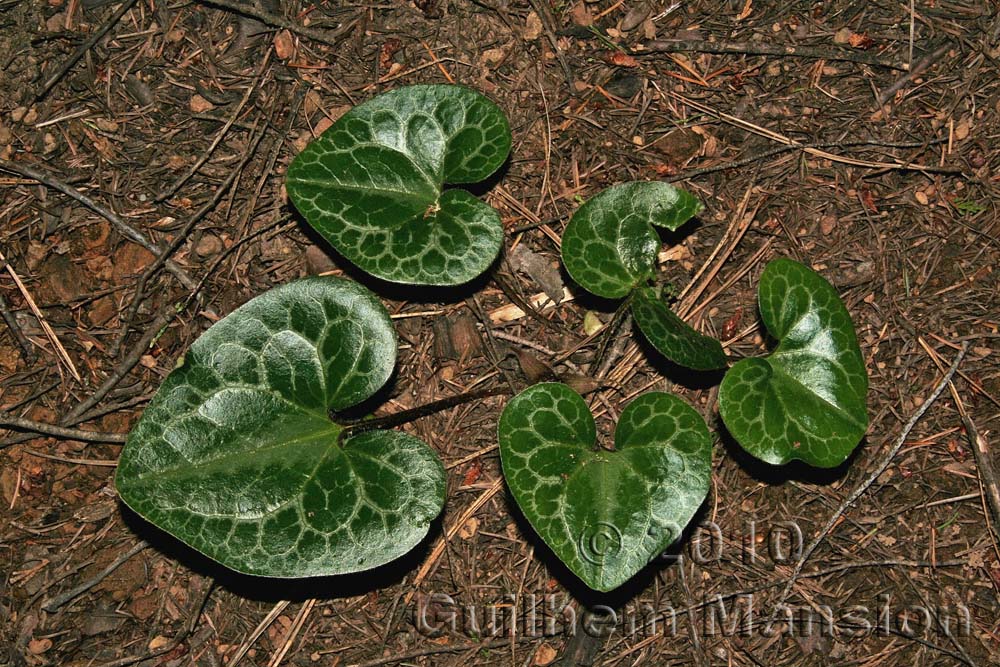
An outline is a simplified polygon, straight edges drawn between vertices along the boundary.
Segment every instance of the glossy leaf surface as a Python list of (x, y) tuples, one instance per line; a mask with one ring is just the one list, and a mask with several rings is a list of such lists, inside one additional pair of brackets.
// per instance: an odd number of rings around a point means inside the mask
[(278, 287), (252, 300), (209, 328), (190, 348), (180, 365), (167, 377), (128, 438), (120, 459), (115, 483), (124, 502), (147, 520), (208, 556), (239, 572), (276, 577), (299, 577), (345, 573), (373, 568), (404, 554), (420, 541), (443, 506), (445, 475), (436, 453), (418, 439), (397, 431), (372, 431), (341, 439), (342, 427), (329, 419), (329, 411), (350, 407), (373, 395), (387, 380), (395, 367), (396, 340), (387, 311), (368, 290), (354, 282), (328, 277), (307, 279)]
[(513, 497), (536, 532), (554, 552), (584, 583), (596, 590), (609, 591), (626, 582), (678, 537), (708, 493), (711, 462), (711, 439), (703, 418), (680, 398), (654, 391), (640, 396), (625, 408), (615, 431), (615, 452), (595, 447), (596, 431), (594, 420), (583, 398), (563, 383), (543, 383), (531, 387), (509, 401), (500, 419), (499, 440), (503, 471)]
[(632, 298), (630, 308), (637, 325), (652, 345), (669, 360), (684, 367), (699, 370), (713, 370), (726, 367), (727, 361), (720, 342), (712, 337), (701, 334), (685, 323), (656, 293), (652, 288), (644, 287), (636, 290)]
[(675, 230), (703, 209), (700, 202), (689, 193), (663, 182), (630, 182), (607, 188), (586, 202), (574, 213), (563, 234), (561, 249), (563, 262), (570, 276), (588, 291), (606, 298), (623, 298), (642, 282), (653, 276), (654, 265), (661, 242), (654, 226)]
[(459, 85), (414, 85), (382, 94), (350, 110), (296, 157), (287, 171), (287, 193), (305, 219), (345, 257), (371, 275), (394, 282), (433, 285), (457, 285), (475, 278), (490, 266), (501, 247), (503, 232), (498, 212), (463, 189), (444, 189), (444, 185), (476, 183), (488, 178), (502, 165), (510, 151), (511, 137), (507, 119), (498, 107), (481, 94)]
[(744, 449), (765, 462), (779, 465), (796, 458), (819, 467), (832, 467), (840, 464), (849, 456), (867, 429), (866, 399), (868, 380), (864, 362), (849, 313), (833, 287), (816, 272), (790, 259), (778, 259), (768, 264), (760, 278), (759, 307), (764, 325), (779, 342), (770, 357), (743, 359), (727, 372), (720, 389), (720, 412), (728, 429)]

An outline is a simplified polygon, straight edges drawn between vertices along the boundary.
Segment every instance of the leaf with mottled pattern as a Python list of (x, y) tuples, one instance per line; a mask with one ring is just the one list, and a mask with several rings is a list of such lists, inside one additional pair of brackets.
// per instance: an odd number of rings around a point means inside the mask
[(141, 516), (206, 555), (239, 572), (276, 577), (331, 575), (370, 569), (403, 555), (421, 540), (444, 504), (445, 476), (441, 461), (423, 441), (398, 431), (371, 431), (352, 435), (329, 418), (330, 411), (351, 407), (373, 395), (389, 379), (395, 364), (397, 341), (386, 309), (365, 287), (340, 278), (316, 277), (284, 285), (255, 298), (212, 326), (191, 347), (180, 364), (165, 380), (126, 441), (117, 470), (116, 484), (123, 501)]
[(728, 362), (719, 341), (698, 332), (688, 325), (659, 297), (653, 288), (643, 287), (636, 290), (632, 297), (630, 308), (637, 325), (652, 345), (668, 359), (679, 365), (696, 370), (712, 370), (724, 368)]
[(544, 383), (530, 387), (507, 403), (500, 420), (499, 441), (503, 472), (514, 499), (536, 532), (560, 559), (587, 585), (599, 591), (610, 591), (627, 581), (677, 539), (708, 493), (711, 467), (711, 438), (703, 418), (684, 401), (667, 393), (651, 392), (639, 396), (623, 410), (615, 432), (614, 451), (596, 447), (596, 424), (583, 398), (563, 383)]
[(783, 464), (795, 458), (820, 467), (833, 467), (845, 461), (866, 432), (868, 424), (866, 401), (868, 378), (850, 315), (834, 288), (816, 272), (792, 260), (781, 258), (769, 263), (761, 276), (758, 297), (762, 319), (768, 330), (779, 342), (770, 357), (744, 359), (732, 367), (723, 379), (719, 398), (721, 415), (728, 429), (744, 449), (767, 463)]
[(701, 204), (693, 195), (664, 182), (630, 182), (609, 187), (588, 200), (574, 213), (563, 234), (561, 248), (563, 262), (570, 276), (588, 291), (606, 298), (623, 298), (636, 287), (653, 276), (654, 264), (661, 240), (653, 226), (676, 230), (703, 208)]
[(374, 276), (393, 282), (430, 285), (457, 285), (477, 277), (491, 265), (501, 248), (503, 229), (497, 211), (463, 189), (444, 189), (446, 184), (472, 184), (485, 180), (505, 162), (512, 144), (508, 120), (496, 105), (475, 90), (453, 85), (413, 85), (379, 95), (346, 113), (294, 159), (287, 172), (288, 196), (309, 223), (347, 259)]

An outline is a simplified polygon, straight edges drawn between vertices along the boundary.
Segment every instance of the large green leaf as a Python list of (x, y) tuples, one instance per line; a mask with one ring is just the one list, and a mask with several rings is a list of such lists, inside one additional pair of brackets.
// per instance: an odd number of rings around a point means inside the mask
[(449, 286), (466, 282), (482, 273), (494, 261), (502, 244), (503, 231), (498, 212), (463, 189), (442, 190), (446, 184), (476, 183), (489, 177), (503, 164), (511, 148), (510, 128), (503, 112), (484, 96), (466, 87), (447, 85), (414, 85), (380, 95), (350, 110), (296, 157), (287, 171), (287, 193), (307, 221), (345, 257), (372, 275), (394, 282)]
[(849, 313), (833, 287), (816, 272), (790, 259), (778, 259), (768, 264), (760, 278), (759, 307), (764, 324), (779, 343), (770, 357), (743, 359), (727, 372), (720, 389), (720, 411), (727, 428), (744, 449), (765, 462), (779, 465), (796, 458), (819, 467), (832, 467), (844, 462), (867, 430), (868, 418), (865, 405), (868, 381), (864, 362)]
[(726, 367), (727, 361), (720, 342), (714, 338), (701, 334), (688, 325), (659, 297), (654, 289), (647, 287), (641, 287), (634, 292), (630, 306), (633, 316), (638, 326), (649, 341), (658, 351), (670, 360), (684, 367), (699, 370), (713, 370)]
[(502, 413), (499, 429), (500, 451), (505, 478), (513, 496), (533, 528), (558, 557), (590, 587), (604, 592), (614, 589), (638, 572), (679, 536), (707, 494), (710, 485), (711, 439), (703, 418), (682, 400), (669, 394), (652, 392), (640, 396), (625, 408), (615, 431), (615, 452), (595, 447), (596, 425), (582, 397), (564, 384), (542, 383), (531, 387), (512, 399)]
[(422, 539), (443, 505), (445, 485), (444, 469), (433, 451), (420, 440), (400, 432), (372, 431), (349, 437), (328, 415), (366, 400), (386, 382), (395, 367), (396, 340), (387, 311), (373, 295), (355, 282), (330, 277), (308, 279), (281, 286), (257, 297), (212, 326), (190, 348), (180, 365), (167, 377), (128, 438), (120, 459), (115, 483), (124, 502), (141, 516), (208, 556), (239, 572), (276, 577), (299, 577), (345, 573), (373, 568), (404, 554)]
[(663, 182), (631, 182), (613, 186), (602, 191), (586, 202), (574, 213), (563, 234), (561, 248), (563, 262), (570, 276), (588, 291), (606, 298), (623, 298), (638, 285), (654, 275), (654, 264), (661, 241), (653, 226), (675, 230), (701, 210), (702, 206), (696, 198), (685, 191)]

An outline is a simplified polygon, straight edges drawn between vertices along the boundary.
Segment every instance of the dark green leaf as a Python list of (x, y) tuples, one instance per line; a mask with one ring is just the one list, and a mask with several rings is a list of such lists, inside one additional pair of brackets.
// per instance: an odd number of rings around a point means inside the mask
[(328, 411), (348, 408), (371, 396), (386, 382), (395, 367), (396, 339), (387, 311), (373, 295), (355, 282), (330, 277), (307, 279), (279, 287), (257, 297), (212, 326), (193, 344), (180, 365), (168, 376), (131, 433), (121, 455), (115, 484), (125, 503), (144, 518), (222, 564), (241, 572), (272, 577), (299, 577), (345, 573), (372, 568), (399, 557), (420, 541), (443, 506), (445, 479), (442, 465), (432, 450), (420, 440), (400, 432), (373, 431), (340, 440), (343, 428), (329, 419)]
[(452, 285), (467, 282), (482, 273), (494, 261), (502, 244), (503, 231), (497, 211), (467, 192), (459, 189), (442, 190), (446, 184), (478, 183), (501, 167), (511, 148), (510, 126), (501, 110), (481, 94), (459, 85), (415, 85), (384, 93), (349, 111), (297, 156), (287, 171), (287, 194), (312, 227), (325, 237), (341, 254), (367, 272), (388, 281), (433, 285)]
[(720, 412), (727, 427), (744, 449), (765, 462), (779, 465), (796, 458), (819, 467), (832, 467), (844, 462), (867, 430), (866, 396), (868, 380), (864, 362), (849, 313), (833, 287), (816, 272), (790, 259), (778, 259), (768, 264), (761, 277), (759, 289), (759, 307), (764, 324), (779, 343), (770, 357), (743, 359), (727, 372), (720, 389)]
[(633, 316), (638, 326), (649, 341), (660, 353), (675, 363), (685, 367), (697, 370), (713, 370), (726, 367), (727, 361), (720, 342), (713, 338), (699, 333), (685, 323), (656, 293), (652, 288), (645, 287), (635, 290), (630, 306)]
[(594, 420), (581, 396), (562, 383), (536, 384), (509, 401), (500, 419), (499, 438), (504, 475), (513, 496), (533, 528), (558, 557), (590, 587), (604, 592), (620, 586), (658, 555), (679, 536), (708, 493), (711, 467), (711, 438), (702, 417), (681, 399), (665, 393), (649, 392), (637, 398), (623, 410), (615, 435), (615, 452), (595, 447), (596, 431)]
[(654, 263), (661, 241), (653, 226), (675, 230), (701, 210), (701, 203), (689, 193), (662, 182), (630, 182), (607, 188), (586, 202), (574, 213), (563, 234), (561, 247), (563, 263), (571, 277), (588, 291), (606, 298), (621, 298), (642, 282), (653, 276)]

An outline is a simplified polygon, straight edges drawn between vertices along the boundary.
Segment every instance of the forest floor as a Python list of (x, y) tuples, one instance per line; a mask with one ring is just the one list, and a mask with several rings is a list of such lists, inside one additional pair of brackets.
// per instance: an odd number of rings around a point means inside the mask
[[(405, 426), (437, 450), (448, 471), (448, 505), (424, 542), (409, 555), (370, 573), (298, 582), (262, 580), (231, 573), (147, 525), (117, 502), (112, 479), (121, 444), (0, 430), (0, 666), (245, 665), (631, 665), (983, 665), (1000, 661), (1000, 550), (987, 496), (995, 482), (973, 456), (970, 430), (995, 447), (1000, 426), (1000, 215), (1000, 20), (994, 3), (853, 1), (814, 3), (605, 0), (417, 0), (411, 2), (80, 0), (0, 0), (0, 306), (0, 414), (122, 437), (188, 346), (216, 319), (270, 287), (315, 273), (345, 274), (373, 288), (393, 314), (401, 345), (397, 372), (380, 415), (477, 388), (530, 382), (542, 362), (563, 375), (592, 363), (600, 339), (583, 329), (588, 312), (607, 324), (616, 305), (587, 297), (559, 268), (559, 237), (578, 203), (617, 181), (675, 180), (706, 203), (697, 221), (665, 239), (662, 273), (685, 297), (690, 324), (723, 340), (731, 359), (766, 353), (755, 300), (757, 279), (766, 261), (784, 255), (811, 265), (837, 287), (854, 319), (870, 378), (868, 435), (847, 463), (830, 471), (760, 465), (729, 442), (717, 414), (717, 378), (692, 377), (664, 363), (625, 329), (598, 408), (599, 430), (608, 434), (621, 407), (643, 389), (672, 390), (703, 411), (716, 435), (711, 493), (682, 542), (621, 589), (603, 597), (590, 593), (549, 552), (515, 509), (500, 475), (495, 426), (506, 397), (468, 404)], [(307, 227), (287, 201), (282, 181), (290, 159), (346, 109), (380, 92), (414, 82), (465, 83), (494, 99), (510, 117), (514, 141), (510, 163), (483, 195), (503, 216), (507, 253), (492, 273), (468, 287), (428, 291), (379, 283), (351, 267)], [(571, 638), (571, 615), (613, 609), (618, 621), (607, 638)], [(531, 599), (559, 610), (554, 627), (531, 631)], [(827, 606), (833, 612), (833, 632), (803, 631), (803, 618)], [(785, 597), (800, 545), (821, 538)], [(948, 389), (929, 398), (964, 345), (968, 348)], [(795, 624), (769, 623), (782, 600), (796, 613)], [(902, 448), (870, 486), (865, 483), (902, 436)], [(153, 254), (174, 245), (167, 271)], [(481, 627), (492, 609), (506, 627)], [(905, 423), (924, 406), (928, 409), (909, 433)], [(105, 213), (66, 195), (82, 193)]]

